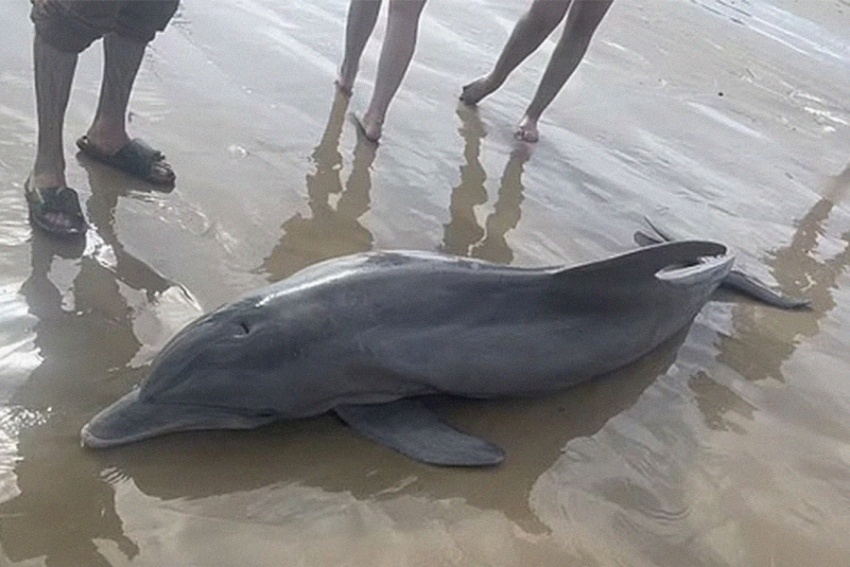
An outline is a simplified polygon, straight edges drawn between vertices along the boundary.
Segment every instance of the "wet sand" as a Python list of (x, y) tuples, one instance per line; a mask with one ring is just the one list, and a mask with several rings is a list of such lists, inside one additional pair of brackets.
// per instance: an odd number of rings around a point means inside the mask
[[(337, 96), (332, 83), (341, 54), (346, 2), (184, 1), (177, 18), (149, 49), (131, 101), (131, 131), (165, 151), (178, 173), (177, 187), (165, 194), (75, 155), (73, 141), (85, 131), (96, 103), (101, 55), (97, 46), (81, 58), (65, 129), (70, 183), (79, 189), (92, 229), (82, 246), (65, 245), (30, 231), (21, 185), (32, 163), (35, 124), (27, 2), (0, 3), (0, 439), (0, 565), (365, 565), (615, 565), (844, 565), (850, 556), (850, 275), (850, 37), (850, 7), (845, 0), (737, 2), (715, 0), (615, 2), (580, 69), (544, 117), (538, 145), (520, 144), (511, 135), (553, 47), (550, 41), (475, 111), (457, 104), (460, 86), (487, 70), (524, 6), (501, 0), (430, 3), (424, 10), (418, 52), (390, 112), (379, 148), (360, 142), (347, 114), (367, 105), (380, 46), (369, 43), (351, 101)], [(519, 265), (578, 263), (625, 251), (645, 215), (678, 233), (719, 239), (735, 247), (741, 264), (786, 292), (812, 297), (811, 311), (783, 312), (727, 294), (705, 307), (688, 332), (637, 364), (606, 378), (545, 399), (447, 403), (443, 409), (450, 422), (505, 447), (506, 463), (492, 470), (453, 470), (421, 465), (358, 437), (329, 416), (250, 431), (179, 434), (104, 453), (80, 449), (77, 431), (88, 418), (144, 377), (150, 359), (176, 330), (200, 313), (325, 258), (378, 247), (438, 250)]]

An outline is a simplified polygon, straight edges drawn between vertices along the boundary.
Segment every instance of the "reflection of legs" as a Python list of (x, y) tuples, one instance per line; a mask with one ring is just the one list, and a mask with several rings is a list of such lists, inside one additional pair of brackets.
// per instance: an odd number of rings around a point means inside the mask
[(117, 237), (115, 218), (117, 204), (124, 191), (116, 191), (112, 185), (114, 178), (103, 168), (89, 165), (84, 160), (81, 164), (87, 173), (92, 194), (86, 203), (88, 215), (101, 240), (111, 248), (111, 260), (106, 264), (119, 280), (134, 290), (144, 291), (149, 302), (153, 303), (157, 301), (157, 296), (165, 292), (173, 284), (151, 267), (127, 252)]
[(311, 154), (311, 158), (316, 167), (316, 175), (323, 171), (339, 177), (339, 172), (343, 164), (343, 158), (339, 150), (339, 143), (345, 119), (345, 115), (348, 105), (348, 98), (341, 93), (336, 92), (334, 98), (326, 127), (320, 141), (314, 148)]
[(369, 210), (370, 200), (371, 179), (370, 170), (376, 156), (376, 149), (373, 144), (358, 142), (353, 151), (353, 157), (352, 170), (346, 183), (345, 190), (338, 201), (336, 209), (340, 217), (350, 219), (357, 233), (369, 239), (361, 241), (364, 251), (371, 245), (372, 237), (368, 230), (362, 229), (357, 220)]
[(388, 22), (378, 67), (375, 87), (369, 107), (363, 117), (362, 124), (365, 135), (370, 141), (376, 141), (380, 138), (383, 121), (389, 105), (399, 87), (409, 65), (415, 48), (419, 19), (426, 0), (390, 0)]
[(536, 142), (539, 137), (537, 123), (543, 112), (555, 98), (581, 61), (587, 49), (593, 34), (605, 15), (613, 0), (575, 0), (567, 15), (567, 19), (562, 36), (553, 52), (538, 89), (517, 129), (516, 134), (518, 138), (528, 142)]
[(486, 237), (471, 250), (470, 256), (494, 262), (509, 264), (513, 259), (513, 253), (506, 240), (506, 236), (509, 231), (516, 228), (520, 220), (523, 195), (522, 175), (524, 170), (524, 166), (530, 157), (530, 151), (527, 145), (521, 144), (512, 153), (504, 171), (493, 212), (488, 216), (485, 223)]
[(311, 209), (318, 207), (327, 208), (330, 193), (337, 194), (342, 192), (342, 184), (339, 176), (343, 166), (343, 157), (339, 150), (339, 144), (345, 118), (345, 114), (348, 104), (348, 97), (340, 92), (336, 92), (326, 127), (321, 140), (318, 145), (314, 147), (311, 157), (315, 167), (315, 172), (307, 174), (306, 178), (307, 192)]
[(480, 161), (482, 139), (487, 135), (477, 113), (461, 105), (456, 110), (463, 124), (459, 130), (465, 142), (463, 155), (465, 162), (460, 168), (460, 183), (452, 190), (449, 207), (450, 219), (444, 226), (444, 236), (440, 251), (463, 256), (468, 255), (473, 244), (481, 240), (484, 235), (484, 230), (478, 223), (474, 208), (487, 202), (487, 192), (485, 186), (487, 175)]
[(350, 94), (359, 68), (359, 63), (366, 44), (375, 26), (382, 0), (351, 0), (348, 13), (346, 27), (345, 52), (337, 83), (338, 87), (346, 94)]
[(463, 87), (461, 100), (467, 104), (475, 104), (499, 88), (514, 69), (538, 48), (564, 17), (570, 4), (570, 0), (534, 0), (529, 10), (519, 21), (515, 27), (492, 71), (487, 75)]

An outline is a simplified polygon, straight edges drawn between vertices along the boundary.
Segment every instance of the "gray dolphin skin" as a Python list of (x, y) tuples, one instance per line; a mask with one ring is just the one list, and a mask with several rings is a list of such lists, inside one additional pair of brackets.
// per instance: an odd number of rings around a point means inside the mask
[[(112, 447), (179, 430), (253, 428), (276, 420), (302, 418), (332, 411), (360, 434), (415, 459), (437, 465), (472, 466), (496, 465), (505, 457), (501, 448), (443, 424), (417, 397), (434, 394), (479, 398), (532, 395), (560, 390), (627, 365), (646, 354), (689, 325), (717, 287), (729, 276), (734, 258), (723, 244), (696, 240), (655, 243), (612, 258), (573, 267), (523, 268), (499, 265), (471, 259), (424, 252), (369, 252), (326, 261), (204, 316), (182, 329), (154, 359), (149, 376), (136, 388), (98, 414), (81, 430), (82, 443), (91, 448)], [(761, 299), (784, 307), (800, 304), (773, 302), (768, 294)]]

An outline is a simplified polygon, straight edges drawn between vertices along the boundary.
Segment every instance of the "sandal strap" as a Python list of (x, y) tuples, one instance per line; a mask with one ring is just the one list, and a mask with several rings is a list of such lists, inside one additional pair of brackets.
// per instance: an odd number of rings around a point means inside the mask
[(29, 188), (27, 192), (34, 195), (36, 199), (31, 199), (31, 203), (36, 206), (43, 212), (50, 212), (67, 214), (75, 216), (82, 216), (81, 208), (78, 195), (74, 188), (53, 186), (44, 188), (34, 187)]
[(54, 204), (59, 212), (82, 215), (79, 197), (76, 191), (68, 187), (64, 187), (56, 191)]
[[(84, 154), (94, 159), (131, 175), (150, 182), (160, 184), (171, 184), (174, 180), (174, 174), (163, 153), (152, 147), (140, 138), (134, 138), (113, 154), (106, 154), (94, 145), (88, 137), (84, 135), (77, 141), (77, 145)], [(164, 176), (154, 175), (155, 169), (158, 166), (167, 172)]]
[(140, 155), (144, 157), (151, 162), (166, 160), (166, 156), (159, 150), (154, 148), (140, 138), (135, 138), (131, 141), (131, 145), (135, 146), (138, 150)]
[(128, 172), (142, 178), (147, 178), (150, 174), (152, 165), (158, 162), (164, 161), (165, 157), (163, 153), (153, 148), (139, 138), (133, 140), (118, 151), (114, 156), (123, 160), (124, 164), (123, 169)]

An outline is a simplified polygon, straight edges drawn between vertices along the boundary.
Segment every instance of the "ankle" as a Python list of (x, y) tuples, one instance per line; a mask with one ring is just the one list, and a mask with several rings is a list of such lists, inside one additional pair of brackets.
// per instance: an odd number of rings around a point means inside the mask
[(358, 72), (358, 65), (351, 65), (344, 62), (340, 67), (337, 84), (342, 90), (349, 92), (353, 89), (354, 81)]
[(127, 144), (130, 140), (123, 124), (109, 124), (101, 122), (95, 122), (89, 129), (86, 135), (93, 145), (99, 149), (108, 153), (117, 151)]
[(64, 171), (46, 170), (39, 170), (34, 168), (30, 176), (32, 184), (36, 187), (42, 188), (47, 187), (65, 187), (67, 184)]
[(383, 125), (383, 116), (376, 112), (367, 111), (363, 116), (363, 122), (371, 125), (375, 125), (379, 127)]
[(498, 76), (493, 73), (487, 75), (484, 79), (485, 84), (487, 88), (488, 92), (492, 92), (500, 88), (507, 78), (507, 76)]
[(527, 113), (521, 118), (520, 124), (526, 124), (536, 126), (539, 121), (539, 115), (532, 113)]

